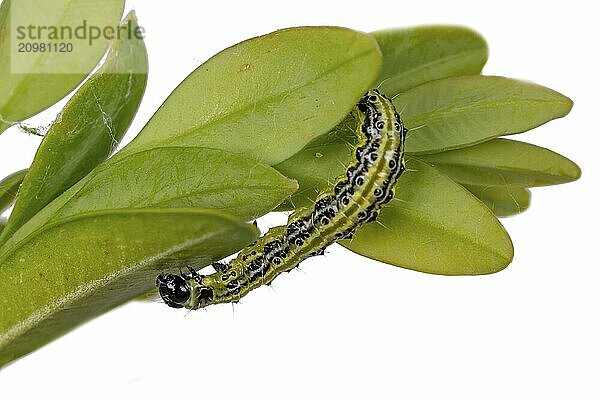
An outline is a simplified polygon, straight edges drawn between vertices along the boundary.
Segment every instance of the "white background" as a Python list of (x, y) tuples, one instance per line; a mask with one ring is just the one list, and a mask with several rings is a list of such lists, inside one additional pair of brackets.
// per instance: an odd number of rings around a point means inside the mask
[[(171, 91), (190, 72), (213, 53), (244, 39), (285, 27), (301, 25), (339, 25), (365, 31), (430, 23), (464, 24), (484, 34), (490, 46), (490, 61), (483, 72), (531, 80), (569, 95), (576, 103), (570, 115), (517, 138), (556, 150), (576, 161), (583, 169), (583, 179), (573, 184), (534, 190), (531, 210), (519, 216), (503, 220), (516, 246), (514, 263), (496, 275), (473, 277), (448, 277), (427, 275), (378, 263), (333, 246), (326, 256), (304, 262), (300, 270), (277, 279), (272, 288), (259, 288), (233, 309), (229, 304), (187, 314), (156, 303), (131, 303), (97, 319), (0, 371), (0, 398), (5, 399), (47, 398), (75, 399), (134, 396), (138, 398), (261, 399), (339, 398), (476, 399), (600, 399), (599, 289), (597, 215), (599, 84), (597, 12), (586, 2), (529, 2), (403, 1), (338, 2), (190, 1), (152, 2), (128, 0), (127, 9), (135, 8), (141, 25), (146, 28), (151, 71), (146, 96), (126, 140), (134, 136)], [(0, 136), (0, 176), (29, 165), (40, 139), (13, 129)], [(60, 105), (31, 120), (33, 125), (49, 124)]]

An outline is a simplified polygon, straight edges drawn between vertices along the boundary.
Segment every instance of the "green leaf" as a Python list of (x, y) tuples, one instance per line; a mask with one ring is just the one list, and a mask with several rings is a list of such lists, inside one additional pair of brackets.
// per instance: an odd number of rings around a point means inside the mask
[(178, 86), (135, 139), (119, 153), (126, 154), (160, 146), (198, 146), (216, 148), (247, 156), (269, 165), (277, 163), (296, 153), (310, 140), (323, 134), (343, 118), (364, 92), (374, 84), (380, 70), (381, 56), (376, 41), (369, 35), (339, 27), (303, 27), (282, 30), (242, 42), (219, 53), (200, 66)]
[(383, 56), (382, 70), (379, 79), (379, 90), (391, 97), (399, 93), (429, 81), (454, 76), (479, 74), (488, 59), (488, 47), (483, 37), (473, 30), (464, 27), (454, 26), (420, 26), (409, 28), (377, 31), (372, 33), (380, 46)]
[(158, 272), (187, 265), (191, 258), (196, 267), (201, 267), (232, 253), (255, 239), (259, 235), (256, 228), (214, 211), (183, 209), (164, 210), (152, 209), (112, 210), (77, 216), (46, 227), (13, 252), (0, 260), (0, 346), (0, 366), (32, 351), (82, 323), (146, 292), (153, 287)]
[(383, 208), (377, 221), (360, 227), (352, 241), (341, 241), (342, 245), (359, 254), (397, 266), (435, 274), (456, 275), (486, 274), (500, 271), (510, 263), (513, 257), (512, 243), (504, 228), (488, 208), (463, 188), (425, 163), (409, 157), (407, 161), (407, 170), (401, 177), (397, 185), (395, 198)]
[(462, 185), (479, 199), (499, 217), (505, 217), (517, 214), (526, 210), (530, 206), (531, 192), (526, 188), (521, 187), (495, 186), (480, 186), (464, 184)]
[(14, 173), (6, 177), (0, 181), (0, 213), (6, 210), (13, 202), (17, 195), (17, 193), (25, 175), (28, 171), (26, 169)]
[(458, 182), (481, 186), (506, 186), (527, 187), (553, 185), (574, 181), (580, 177), (581, 171), (575, 163), (561, 155), (544, 148), (522, 142), (505, 139), (495, 139), (478, 145), (429, 155), (423, 155), (419, 158), (433, 165), (439, 170)]
[(559, 93), (545, 87), (531, 83), (501, 77), (479, 76), (464, 76), (447, 78), (426, 83), (398, 95), (393, 101), (398, 110), (402, 111), (402, 116), (409, 131), (406, 142), (407, 152), (420, 154), (427, 153), (435, 153), (468, 146), (486, 141), (499, 136), (521, 133), (543, 124), (551, 120), (565, 116), (571, 110), (572, 101)]
[(162, 147), (133, 154), (120, 160), (116, 163), (106, 163), (92, 173), (89, 179), (68, 194), (68, 201), (61, 205), (52, 216), (50, 220), (61, 219), (72, 215), (95, 210), (125, 208), (158, 207), (162, 208), (195, 207), (224, 211), (244, 220), (254, 219), (270, 211), (297, 189), (297, 183), (285, 177), (272, 168), (247, 158), (220, 150), (204, 148), (186, 147)]
[[(113, 41), (106, 60), (102, 66), (77, 92), (69, 101), (58, 118), (53, 124), (45, 136), (21, 187), (19, 196), (0, 242), (4, 241), (34, 215), (51, 201), (86, 175), (97, 165), (107, 158), (122, 138), (136, 113), (145, 89), (147, 77), (147, 55), (143, 40), (125, 35), (120, 39)], [(122, 26), (137, 26), (135, 15), (131, 12), (124, 20)], [(146, 71), (140, 73), (134, 71)]]
[(276, 210), (281, 211), (289, 210), (300, 207), (312, 207), (319, 193), (329, 187), (333, 187), (336, 179), (344, 174), (346, 167), (354, 156), (353, 145), (357, 139), (354, 133), (353, 123), (350, 119), (346, 119), (330, 132), (312, 141), (296, 154), (273, 167), (281, 173), (296, 180), (300, 188), (287, 201), (279, 206)]
[(200, 207), (221, 210), (245, 220), (253, 219), (270, 211), (297, 190), (297, 184), (270, 167), (247, 158), (220, 150), (194, 147), (163, 147), (132, 154), (115, 161), (114, 157), (105, 162), (43, 209), (12, 236), (0, 250), (0, 255), (12, 251), (21, 241), (49, 223), (82, 213), (107, 209), (134, 208)]
[(86, 78), (100, 60), (108, 45), (108, 40), (103, 38), (95, 39), (90, 45), (87, 39), (72, 38), (65, 41), (73, 44), (73, 52), (43, 52), (17, 53), (18, 25), (69, 27), (73, 30), (82, 25), (84, 19), (88, 27), (93, 26), (102, 28), (107, 26), (116, 27), (122, 15), (124, 7), (124, 0), (107, 0), (100, 2), (92, 0), (15, 1), (4, 0), (0, 7), (0, 133), (7, 128), (41, 111), (55, 103), (70, 92)]

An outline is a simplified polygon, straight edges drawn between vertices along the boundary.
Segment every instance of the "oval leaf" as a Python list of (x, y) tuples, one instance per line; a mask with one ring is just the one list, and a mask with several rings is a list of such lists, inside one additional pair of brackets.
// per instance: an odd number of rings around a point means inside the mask
[(132, 154), (117, 161), (113, 158), (102, 164), (37, 214), (8, 240), (2, 248), (0, 254), (9, 252), (21, 241), (48, 223), (82, 213), (107, 209), (134, 208), (200, 207), (222, 210), (248, 221), (269, 212), (297, 189), (297, 184), (270, 167), (247, 158), (220, 150), (190, 147), (163, 147)]
[(272, 168), (247, 158), (220, 150), (204, 148), (184, 147), (163, 147), (136, 153), (122, 159), (117, 163), (108, 163), (95, 170), (90, 178), (75, 191), (71, 193), (69, 201), (62, 205), (50, 219), (53, 220), (88, 211), (117, 208), (129, 208), (158, 207), (162, 208), (193, 207), (221, 210), (245, 220), (251, 220), (269, 212), (297, 189), (297, 183), (288, 179)]
[(411, 28), (383, 30), (372, 33), (381, 48), (383, 59), (382, 71), (379, 77), (379, 90), (391, 97), (399, 93), (429, 81), (454, 76), (479, 74), (488, 59), (488, 47), (483, 37), (473, 30), (464, 27), (454, 26), (420, 26)]
[(323, 134), (343, 118), (364, 92), (373, 85), (379, 73), (381, 58), (377, 44), (371, 36), (344, 28), (330, 27), (304, 27), (286, 29), (240, 43), (217, 54), (202, 65), (184, 80), (169, 97), (136, 138), (120, 152), (125, 154), (159, 146), (198, 146), (216, 148), (247, 156), (269, 165), (277, 163), (294, 154), (313, 138)]
[[(77, 92), (69, 101), (58, 118), (49, 129), (42, 142), (21, 187), (20, 194), (0, 241), (2, 243), (28, 220), (52, 200), (86, 175), (99, 163), (107, 158), (123, 137), (137, 111), (145, 89), (147, 77), (147, 55), (143, 40), (125, 35), (120, 39), (114, 41), (111, 46), (105, 63)], [(124, 21), (122, 26), (138, 27), (135, 15), (131, 12)], [(146, 71), (141, 74), (135, 71)]]
[(490, 141), (473, 146), (429, 155), (423, 155), (419, 158), (433, 165), (439, 170), (460, 183), (482, 186), (506, 186), (527, 187), (553, 185), (570, 182), (578, 179), (581, 174), (581, 170), (575, 163), (559, 154), (544, 148), (527, 143), (505, 139), (495, 139)]
[(377, 222), (364, 225), (357, 232), (353, 240), (339, 242), (345, 247), (361, 255), (394, 265), (423, 272), (447, 275), (466, 275), (494, 273), (506, 267), (513, 259), (513, 248), (510, 238), (501, 224), (488, 208), (463, 188), (425, 163), (414, 159), (407, 159), (407, 170), (400, 179), (397, 185), (395, 198), (383, 208)]
[[(108, 45), (108, 40), (102, 37), (88, 42), (89, 36), (84, 39), (72, 38), (65, 41), (73, 44), (73, 52), (40, 52), (18, 53), (18, 26), (68, 27), (73, 31), (85, 22), (88, 28), (92, 26), (103, 28), (107, 26), (116, 27), (122, 15), (124, 7), (124, 0), (107, 0), (100, 2), (93, 0), (55, 0), (51, 2), (43, 1), (18, 1), (4, 0), (0, 7), (0, 133), (10, 126), (36, 114), (55, 103), (70, 92), (87, 77), (100, 60)], [(43, 33), (48, 36), (49, 29)]]
[(505, 217), (517, 214), (526, 210), (530, 206), (531, 192), (527, 189), (522, 187), (480, 186), (463, 184), (463, 186), (479, 199), (499, 217)]
[(17, 195), (17, 193), (25, 175), (28, 171), (26, 169), (14, 173), (6, 177), (0, 181), (0, 213), (1, 213), (10, 207)]
[(190, 260), (199, 268), (232, 253), (257, 238), (259, 232), (251, 225), (244, 224), (226, 215), (212, 211), (183, 209), (163, 210), (130, 210), (107, 211), (78, 216), (46, 227), (17, 250), (0, 261), (0, 316), (0, 366), (32, 351), (82, 323), (146, 292), (153, 287), (158, 272), (166, 269), (182, 267)]
[(521, 133), (543, 124), (551, 120), (565, 116), (572, 109), (572, 101), (559, 93), (545, 87), (531, 83), (501, 77), (479, 76), (464, 76), (442, 79), (426, 83), (398, 95), (393, 101), (398, 110), (402, 110), (402, 116), (409, 131), (406, 142), (407, 151), (413, 153), (436, 153), (480, 143), (499, 136)]

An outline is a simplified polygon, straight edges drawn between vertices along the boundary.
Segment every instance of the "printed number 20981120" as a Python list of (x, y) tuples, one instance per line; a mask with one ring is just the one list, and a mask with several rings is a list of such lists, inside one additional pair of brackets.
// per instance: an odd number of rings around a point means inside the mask
[(28, 42), (22, 42), (18, 44), (18, 52), (21, 53), (44, 52), (53, 53), (69, 53), (73, 51), (73, 44), (61, 42), (62, 43)]

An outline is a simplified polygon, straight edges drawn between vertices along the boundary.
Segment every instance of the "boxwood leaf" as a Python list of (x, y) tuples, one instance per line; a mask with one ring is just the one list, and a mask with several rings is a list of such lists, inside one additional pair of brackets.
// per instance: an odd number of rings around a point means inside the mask
[(408, 158), (407, 169), (397, 184), (395, 198), (383, 208), (377, 222), (366, 224), (358, 230), (353, 240), (339, 242), (344, 246), (356, 253), (390, 264), (423, 272), (448, 275), (464, 275), (493, 273), (499, 271), (508, 265), (513, 257), (512, 243), (504, 228), (490, 210), (461, 186), (457, 184), (427, 164), (416, 159)]
[(124, 210), (111, 210), (81, 215), (46, 226), (17, 249), (0, 260), (0, 360), (2, 365), (32, 351), (82, 323), (146, 292), (153, 287), (158, 271), (183, 266), (191, 261), (199, 268), (232, 253), (258, 237), (257, 228), (215, 211), (184, 209), (129, 209)]
[(269, 165), (277, 163), (294, 154), (312, 139), (326, 132), (343, 118), (364, 92), (373, 85), (379, 73), (381, 62), (380, 50), (372, 36), (343, 28), (333, 27), (301, 27), (281, 30), (242, 42), (219, 53), (200, 66), (177, 87), (139, 134), (121, 153), (125, 154), (159, 146), (184, 146), (189, 145), (216, 148), (247, 156)]
[(547, 149), (527, 143), (505, 139), (495, 139), (478, 145), (429, 155), (423, 155), (419, 158), (431, 164), (453, 179), (461, 183), (483, 186), (506, 186), (527, 187), (553, 185), (577, 180), (581, 176), (581, 171), (575, 163), (563, 156)]
[(26, 169), (14, 173), (6, 177), (0, 181), (0, 213), (6, 210), (13, 202), (17, 195), (20, 186), (27, 171)]
[(402, 113), (405, 124), (410, 130), (406, 140), (407, 151), (413, 153), (436, 153), (480, 143), (499, 136), (521, 133), (543, 124), (551, 120), (565, 116), (571, 110), (572, 101), (561, 94), (545, 87), (531, 83), (502, 77), (480, 76), (462, 76), (442, 79), (426, 83), (398, 95), (393, 102)]
[[(93, 0), (14, 1), (4, 0), (0, 6), (0, 133), (10, 126), (36, 114), (60, 100), (82, 82), (100, 60), (108, 45), (108, 40), (103, 37), (88, 42), (89, 35), (84, 39), (72, 38), (65, 41), (73, 44), (73, 52), (58, 52), (12, 53), (19, 49), (11, 47), (11, 41), (17, 37), (17, 25), (12, 28), (10, 22), (12, 13), (14, 24), (22, 22), (24, 26), (67, 27), (73, 31), (86, 22), (87, 27), (93, 26), (101, 29), (108, 26), (113, 27), (117, 26), (124, 10), (124, 0), (107, 0), (100, 2)], [(21, 62), (16, 69), (15, 64), (11, 70), (11, 63)], [(21, 21), (20, 15), (27, 20)], [(68, 70), (63, 69), (68, 65)]]
[(271, 167), (242, 156), (215, 149), (192, 147), (160, 147), (121, 157), (117, 162), (112, 158), (101, 165), (43, 209), (11, 237), (2, 248), (0, 254), (8, 252), (20, 242), (44, 225), (77, 214), (105, 209), (136, 208), (201, 207), (221, 210), (245, 220), (255, 218), (268, 212), (297, 190), (297, 183), (285, 177)]
[[(109, 155), (121, 140), (136, 113), (145, 89), (147, 77), (147, 56), (144, 41), (133, 36), (124, 35), (119, 39), (113, 41), (106, 60), (100, 69), (88, 80), (82, 86), (66, 105), (57, 120), (51, 126), (39, 147), (29, 171), (25, 177), (16, 203), (0, 242), (4, 241), (34, 215), (56, 197), (82, 178)], [(123, 20), (123, 26), (137, 26), (135, 15), (131, 13)]]
[(462, 185), (478, 198), (499, 217), (505, 217), (517, 214), (526, 210), (530, 206), (531, 193), (527, 188), (512, 186), (480, 186), (464, 184)]
[(276, 209), (280, 211), (289, 210), (299, 207), (312, 207), (319, 193), (329, 187), (333, 187), (335, 180), (344, 173), (346, 167), (354, 156), (353, 146), (357, 139), (354, 133), (353, 123), (350, 119), (346, 119), (330, 132), (312, 141), (296, 154), (273, 167), (286, 176), (297, 180), (300, 189)]
[(379, 89), (390, 97), (426, 82), (452, 76), (479, 74), (488, 59), (488, 47), (482, 36), (469, 28), (457, 26), (419, 26), (410, 28), (377, 31), (372, 33), (381, 48), (383, 59), (382, 71), (379, 77)]
[(115, 163), (107, 163), (96, 170), (85, 183), (72, 192), (72, 197), (55, 212), (52, 220), (88, 211), (114, 208), (169, 207), (197, 207), (224, 211), (245, 220), (251, 220), (269, 212), (297, 189), (297, 183), (287, 178), (272, 168), (242, 156), (215, 149), (192, 147), (163, 147), (135, 153)]

